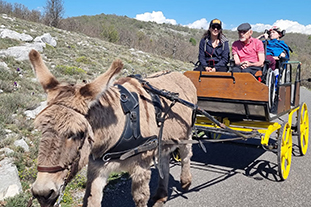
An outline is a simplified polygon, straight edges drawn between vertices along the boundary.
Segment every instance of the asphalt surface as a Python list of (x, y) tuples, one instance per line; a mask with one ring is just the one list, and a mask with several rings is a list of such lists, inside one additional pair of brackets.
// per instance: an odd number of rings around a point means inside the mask
[[(171, 163), (169, 190), (169, 198), (165, 206), (174, 207), (204, 207), (208, 206), (219, 207), (268, 207), (304, 207), (311, 206), (311, 149), (309, 148), (305, 156), (299, 156), (297, 144), (297, 136), (293, 136), (293, 152), (291, 168), (289, 176), (285, 181), (281, 181), (278, 175), (278, 168), (277, 155), (270, 151), (265, 151), (259, 146), (260, 140), (254, 140), (250, 143), (245, 144), (227, 143), (206, 143), (207, 152), (206, 154), (196, 145), (193, 146), (193, 155), (191, 163), (191, 172), (193, 177), (193, 181), (188, 192), (181, 191), (179, 180), (180, 168), (179, 163)], [(116, 207), (130, 207), (135, 206), (130, 193), (131, 187), (131, 180), (125, 180), (105, 190), (102, 206)], [(311, 100), (311, 92), (304, 88), (301, 88), (300, 102), (305, 102), (309, 108), (309, 118), (310, 120)], [(158, 175), (157, 170), (152, 169), (152, 177), (150, 185), (152, 195), (156, 188)], [(309, 139), (310, 139), (311, 132), (309, 128)], [(286, 115), (282, 119), (286, 120)]]

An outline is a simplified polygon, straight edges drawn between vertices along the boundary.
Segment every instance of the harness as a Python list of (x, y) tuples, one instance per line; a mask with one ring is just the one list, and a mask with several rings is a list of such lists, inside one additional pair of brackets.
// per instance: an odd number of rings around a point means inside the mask
[[(106, 162), (112, 159), (122, 159), (122, 160), (142, 152), (155, 148), (157, 143), (157, 136), (146, 137), (142, 137), (140, 130), (139, 102), (137, 93), (128, 91), (125, 87), (121, 85), (117, 85), (120, 92), (120, 101), (122, 108), (123, 112), (126, 117), (125, 125), (122, 133), (118, 141), (111, 149), (106, 152), (102, 158)], [(161, 103), (158, 96), (154, 94), (150, 93), (152, 101), (156, 111), (156, 116), (158, 120), (161, 115), (162, 111)]]

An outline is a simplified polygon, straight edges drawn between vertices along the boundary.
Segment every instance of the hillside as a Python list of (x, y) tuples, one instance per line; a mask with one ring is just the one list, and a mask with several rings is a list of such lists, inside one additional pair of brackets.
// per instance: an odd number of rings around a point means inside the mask
[[(124, 62), (124, 68), (122, 76), (139, 73), (144, 76), (153, 72), (163, 70), (185, 71), (193, 68), (192, 64), (152, 54), (104, 41), (97, 38), (89, 37), (84, 34), (48, 27), (43, 25), (9, 17), (5, 15), (0, 15), (0, 22), (1, 28), (0, 32), (6, 29), (22, 34), (29, 35), (33, 38), (49, 33), (56, 41), (56, 47), (46, 44), (42, 54), (47, 65), (51, 71), (58, 79), (74, 83), (91, 80), (106, 70), (114, 59), (119, 58)], [(8, 38), (1, 38), (0, 45), (0, 149), (7, 148), (12, 149), (14, 152), (7, 155), (4, 151), (0, 151), (0, 161), (8, 156), (13, 158), (14, 163), (17, 167), (22, 186), (25, 193), (18, 199), (25, 199), (30, 197), (29, 189), (36, 176), (36, 166), (35, 168), (38, 146), (39, 134), (33, 127), (33, 120), (26, 116), (24, 112), (27, 110), (32, 110), (38, 107), (42, 101), (46, 100), (46, 95), (41, 87), (37, 82), (28, 60), (17, 60), (13, 57), (5, 55), (5, 51), (9, 48), (31, 44), (34, 42), (30, 41), (26, 42), (25, 41)], [(29, 145), (29, 151), (27, 152), (21, 147), (14, 145), (15, 140), (23, 140)], [(74, 185), (78, 185), (82, 182), (78, 180)], [(16, 53), (20, 50), (17, 48)]]
[[(180, 60), (186, 62), (192, 61), (196, 63), (198, 54), (198, 45), (202, 36), (205, 31), (201, 29), (192, 29), (180, 25), (162, 24), (158, 24), (154, 22), (144, 22), (124, 16), (100, 14), (101, 15), (75, 17), (64, 19), (61, 26), (64, 29), (83, 33), (89, 36), (95, 37), (121, 45), (143, 51), (162, 56)], [(310, 57), (311, 53), (311, 36), (297, 33), (287, 33), (283, 39), (292, 49), (291, 60), (300, 61), (303, 63), (302, 77), (311, 77), (311, 61)], [(229, 40), (230, 47), (234, 41), (237, 40), (238, 36), (237, 31), (225, 30), (223, 32)], [(311, 83), (303, 83), (306, 87), (311, 88)], [(258, 37), (261, 33), (254, 32), (253, 37)]]

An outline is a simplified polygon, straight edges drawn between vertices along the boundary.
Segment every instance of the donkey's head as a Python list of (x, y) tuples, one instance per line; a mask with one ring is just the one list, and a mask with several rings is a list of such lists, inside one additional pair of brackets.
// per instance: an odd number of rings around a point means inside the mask
[(44, 63), (40, 55), (37, 51), (33, 50), (28, 55), (38, 80), (47, 94), (47, 98), (48, 106), (36, 117), (35, 124), (36, 128), (43, 134), (39, 145), (38, 166), (38, 173), (37, 178), (32, 187), (32, 192), (42, 206), (52, 206), (56, 201), (60, 193), (60, 189), (68, 183), (76, 174), (81, 168), (87, 164), (93, 138), (93, 130), (85, 116), (86, 116), (91, 105), (112, 83), (115, 76), (119, 73), (123, 66), (122, 62), (119, 60), (114, 61), (106, 72), (90, 83), (77, 85), (59, 83), (55, 77), (50, 72)]

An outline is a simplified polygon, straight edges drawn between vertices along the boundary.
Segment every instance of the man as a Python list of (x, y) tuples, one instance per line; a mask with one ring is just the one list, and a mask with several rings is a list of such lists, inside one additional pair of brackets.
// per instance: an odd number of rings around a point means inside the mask
[(232, 54), (234, 59), (235, 65), (232, 69), (234, 73), (235, 72), (248, 72), (254, 75), (259, 69), (260, 71), (263, 66), (264, 60), (265, 60), (264, 49), (263, 43), (259, 40), (255, 38), (252, 37), (253, 32), (251, 29), (251, 25), (248, 23), (244, 23), (240, 25), (237, 28), (239, 36), (239, 40), (235, 41), (232, 45)]

